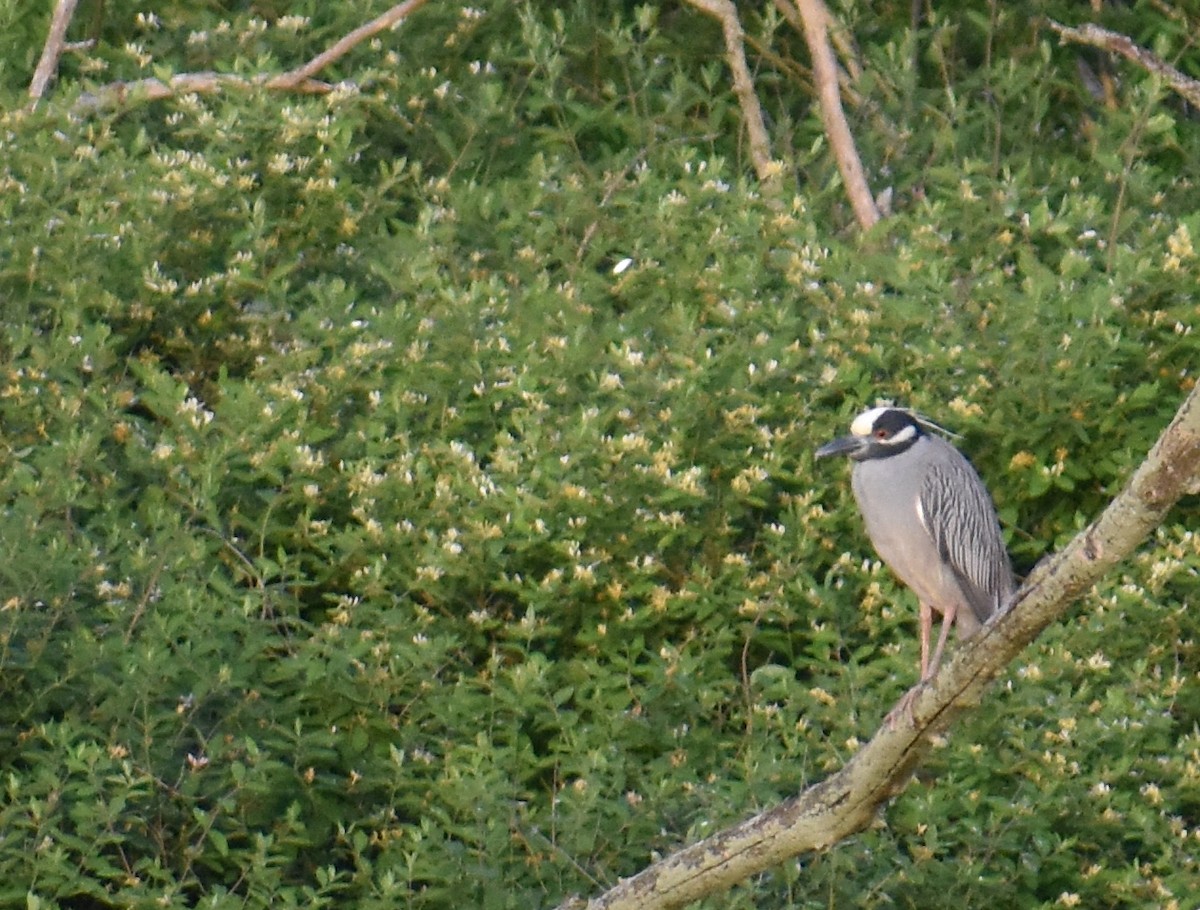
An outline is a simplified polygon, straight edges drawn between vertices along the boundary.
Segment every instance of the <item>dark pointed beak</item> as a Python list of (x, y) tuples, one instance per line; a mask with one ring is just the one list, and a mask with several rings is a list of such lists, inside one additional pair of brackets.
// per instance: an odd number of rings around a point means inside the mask
[(862, 449), (866, 444), (865, 438), (850, 435), (837, 438), (827, 443), (816, 450), (814, 454), (815, 458), (821, 458), (839, 455), (849, 455)]

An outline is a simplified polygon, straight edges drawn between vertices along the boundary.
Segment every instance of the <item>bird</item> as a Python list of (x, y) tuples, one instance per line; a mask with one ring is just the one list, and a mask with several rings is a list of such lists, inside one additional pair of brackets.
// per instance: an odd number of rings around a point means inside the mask
[[(882, 406), (865, 410), (852, 421), (849, 435), (832, 440), (815, 451), (816, 458), (844, 455), (852, 460), (851, 487), (871, 542), (879, 557), (919, 599), (920, 652), (920, 679), (887, 718), (891, 727), (902, 712), (912, 719), (912, 699), (938, 672), (951, 626), (956, 626), (960, 640), (972, 638), (989, 618), (1006, 607), (1015, 592), (1014, 576), (993, 503), (981, 478), (964, 455), (948, 441), (925, 430), (922, 420), (906, 408)], [(937, 644), (929, 656), (933, 614), (942, 616)]]

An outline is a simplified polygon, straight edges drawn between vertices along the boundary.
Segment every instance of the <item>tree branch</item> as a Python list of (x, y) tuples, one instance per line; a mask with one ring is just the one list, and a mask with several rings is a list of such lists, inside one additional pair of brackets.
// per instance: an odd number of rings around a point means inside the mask
[[(156, 100), (182, 93), (212, 94), (229, 87), (244, 88), (258, 86), (277, 91), (290, 91), (308, 94), (324, 94), (333, 91), (335, 85), (313, 78), (319, 71), (340, 59), (368, 38), (397, 25), (429, 0), (406, 0), (344, 36), (327, 49), (299, 67), (282, 74), (272, 75), (264, 74), (248, 77), (231, 74), (208, 72), (178, 74), (165, 81), (155, 78), (125, 82), (114, 82), (82, 95), (76, 103), (76, 108), (84, 111), (101, 109), (125, 103), (130, 98)], [(60, 0), (42, 58), (38, 66), (38, 75), (46, 67), (48, 71), (42, 80), (36, 74), (30, 92), (36, 98), (43, 92), (62, 50), (66, 26), (77, 0)], [(47, 62), (53, 47), (53, 59)]]
[(52, 18), (51, 23), (44, 47), (29, 87), (29, 95), (34, 105), (43, 97), (47, 87), (57, 70), (58, 63), (64, 49), (66, 32), (79, 0), (58, 0)]
[(272, 89), (291, 89), (309, 80), (324, 68), (340, 59), (363, 41), (382, 31), (396, 26), (427, 2), (427, 0), (408, 0), (394, 6), (373, 20), (359, 27), (343, 37), (332, 46), (303, 65), (293, 70), (275, 77), (265, 82), (266, 87)]
[[(1160, 524), (1176, 501), (1200, 480), (1200, 385), (1194, 388), (1123, 490), (1096, 520), (1059, 553), (1038, 565), (1019, 591), (1012, 606), (961, 647), (928, 686), (920, 690), (912, 705), (913, 725), (885, 726), (837, 773), (778, 806), (663, 859), (585, 904), (589, 910), (667, 910), (685, 905), (800, 854), (830, 846), (869, 825), (884, 802), (901, 791), (929, 745), (931, 735), (945, 729), (959, 712), (978, 703), (986, 686), (1050, 623), (1060, 618), (1071, 604), (1143, 541)], [(559, 908), (586, 906), (574, 898)]]
[[(855, 87), (862, 76), (862, 67), (849, 41), (845, 39), (841, 29), (830, 32), (835, 41), (835, 48), (843, 57), (843, 66), (838, 72), (839, 87), (843, 96), (847, 99), (851, 106), (856, 108), (863, 104), (864, 100)], [(796, 33), (803, 37), (804, 33), (804, 23), (793, 0), (774, 0), (774, 5)], [(752, 38), (748, 38), (757, 53), (782, 70), (802, 69), (792, 61), (783, 61)], [(803, 84), (809, 88), (809, 82), (806, 75)], [(837, 40), (839, 35), (843, 35), (841, 42)]]
[[(156, 78), (151, 78), (127, 82), (121, 81), (107, 84), (94, 91), (81, 94), (74, 106), (77, 111), (83, 112), (94, 111), (122, 105), (131, 99), (158, 100), (180, 94), (215, 94), (227, 88), (244, 88), (267, 85), (268, 77), (249, 78), (227, 73), (199, 72), (174, 75), (165, 82)], [(334, 90), (334, 85), (313, 79), (307, 79), (297, 84), (279, 88), (285, 90), (307, 94), (326, 94)]]
[[(830, 37), (833, 45), (842, 59), (847, 76), (842, 87), (855, 84), (862, 79), (862, 66), (852, 42), (841, 25), (830, 17)], [(803, 36), (805, 32), (804, 21), (794, 0), (774, 0), (774, 5), (797, 33)]]
[(804, 27), (804, 34), (812, 57), (814, 78), (817, 88), (822, 121), (856, 217), (862, 229), (867, 230), (875, 225), (880, 217), (841, 104), (837, 75), (837, 65), (829, 40), (830, 15), (822, 0), (796, 0)]
[(1200, 81), (1189, 77), (1164, 61), (1152, 52), (1137, 45), (1128, 37), (1090, 23), (1077, 27), (1069, 27), (1051, 19), (1046, 21), (1051, 29), (1058, 33), (1064, 43), (1076, 43), (1096, 47), (1129, 59), (1151, 73), (1160, 77), (1174, 91), (1193, 105), (1200, 106)]
[(729, 0), (687, 0), (691, 5), (715, 18), (721, 23), (726, 49), (727, 61), (732, 74), (733, 88), (739, 102), (749, 138), (751, 159), (760, 183), (773, 191), (779, 190), (780, 165), (772, 159), (769, 137), (744, 53), (744, 33), (737, 15), (736, 5)]
[[(834, 48), (842, 64), (837, 71), (841, 99), (852, 108), (863, 111), (870, 119), (875, 130), (894, 144), (899, 141), (899, 129), (887, 117), (878, 104), (859, 92), (858, 87), (863, 75), (862, 64), (852, 39), (844, 26), (836, 20), (831, 20), (829, 34)], [(747, 39), (759, 55), (784, 72), (791, 74), (809, 93), (815, 93), (815, 82), (810, 77), (810, 72), (794, 62), (780, 58), (753, 38)], [(794, 0), (774, 0), (775, 7), (798, 35), (805, 37), (805, 25)], [(886, 207), (877, 202), (876, 206), (883, 217), (888, 214)]]

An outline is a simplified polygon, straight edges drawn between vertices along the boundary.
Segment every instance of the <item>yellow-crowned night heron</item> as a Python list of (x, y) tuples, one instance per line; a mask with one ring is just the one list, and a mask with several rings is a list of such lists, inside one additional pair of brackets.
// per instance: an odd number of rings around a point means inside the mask
[[(1006, 606), (1014, 591), (1013, 576), (991, 498), (975, 470), (956, 448), (939, 436), (926, 433), (912, 412), (894, 407), (876, 407), (863, 412), (851, 423), (851, 434), (818, 448), (815, 456), (847, 455), (853, 461), (852, 488), (872, 543), (882, 560), (918, 596), (921, 640), (920, 687), (937, 672), (951, 625), (957, 625), (961, 640), (974, 635), (989, 617)], [(938, 641), (930, 659), (931, 616), (936, 612), (943, 617)], [(901, 709), (910, 710), (914, 688), (901, 704)]]

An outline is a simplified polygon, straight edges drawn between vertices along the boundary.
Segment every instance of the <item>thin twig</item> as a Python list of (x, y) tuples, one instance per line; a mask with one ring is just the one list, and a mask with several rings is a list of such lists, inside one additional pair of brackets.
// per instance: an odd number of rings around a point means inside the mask
[[(616, 192), (625, 186), (629, 175), (645, 162), (647, 149), (643, 147), (636, 154), (631, 161), (618, 171), (605, 173), (604, 178), (605, 191), (597, 206), (601, 210), (607, 207)], [(584, 230), (581, 241), (577, 249), (576, 260), (581, 262), (590, 244), (592, 239), (600, 224), (600, 218), (595, 218)]]
[(1150, 5), (1167, 17), (1175, 21), (1184, 25), (1188, 25), (1188, 14), (1181, 10), (1175, 8), (1162, 0), (1150, 0)]
[[(807, 93), (811, 94), (814, 90), (810, 70), (794, 60), (786, 58), (777, 53), (761, 39), (751, 35), (745, 35), (745, 41), (757, 56), (789, 77)], [(858, 109), (867, 104), (867, 100), (855, 89), (852, 76), (839, 66), (839, 85), (843, 98), (852, 109)]]
[(161, 560), (154, 567), (149, 579), (144, 587), (143, 594), (136, 606), (124, 635), (124, 644), (129, 645), (136, 628), (150, 603), (157, 600), (162, 592), (159, 586), (159, 580), (165, 567), (165, 562)]
[(78, 0), (58, 0), (53, 14), (49, 31), (29, 88), (29, 94), (34, 105), (42, 98), (49, 83), (56, 73), (58, 64), (64, 49), (66, 33), (75, 10)]
[(784, 17), (797, 33), (803, 34), (803, 22), (793, 0), (774, 0), (774, 5), (779, 12)]
[(816, 83), (822, 120), (856, 218), (864, 231), (876, 225), (880, 217), (842, 107), (838, 85), (836, 61), (829, 40), (830, 15), (822, 0), (798, 0), (798, 7), (803, 21), (805, 38), (813, 60), (813, 75)]
[(428, 0), (407, 0), (394, 6), (373, 20), (352, 31), (339, 40), (331, 47), (296, 69), (277, 76), (265, 83), (266, 87), (272, 89), (290, 89), (310, 79), (327, 66), (337, 61), (363, 41), (385, 30), (397, 25), (426, 3)]
[(781, 171), (778, 163), (772, 159), (769, 136), (746, 59), (744, 48), (744, 33), (734, 4), (728, 0), (687, 0), (691, 5), (717, 19), (721, 23), (726, 49), (727, 61), (731, 70), (734, 90), (740, 105), (748, 134), (751, 159), (760, 183), (773, 192), (778, 190)]
[(1123, 165), (1118, 184), (1118, 191), (1110, 220), (1110, 226), (1107, 241), (1106, 271), (1111, 275), (1113, 273), (1118, 245), (1117, 240), (1124, 211), (1124, 206), (1135, 163), (1140, 153), (1139, 144), (1150, 117), (1150, 111), (1143, 111), (1135, 122), (1129, 135), (1123, 143), (1121, 149)]
[(862, 65), (851, 35), (844, 25), (834, 17), (829, 16), (828, 22), (830, 40), (852, 82), (856, 84), (861, 80), (863, 73)]
[(1077, 27), (1066, 26), (1054, 20), (1046, 20), (1049, 27), (1060, 35), (1061, 41), (1093, 46), (1122, 56), (1161, 78), (1170, 88), (1193, 105), (1200, 106), (1200, 81), (1193, 79), (1167, 63), (1150, 51), (1134, 43), (1128, 36), (1108, 30), (1090, 23)]

